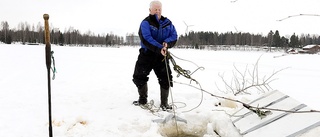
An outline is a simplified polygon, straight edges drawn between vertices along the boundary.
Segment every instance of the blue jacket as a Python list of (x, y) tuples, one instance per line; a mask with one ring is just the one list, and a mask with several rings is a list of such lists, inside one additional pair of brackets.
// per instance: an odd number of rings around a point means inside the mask
[(160, 53), (161, 49), (163, 48), (162, 43), (165, 42), (167, 43), (168, 47), (169, 48), (173, 47), (177, 41), (177, 33), (175, 28), (171, 21), (168, 18), (161, 16), (160, 20), (157, 20), (157, 16), (156, 15), (152, 15), (148, 14), (150, 15), (144, 19), (141, 23), (139, 30), (139, 35), (141, 42), (141, 47), (145, 49), (145, 51), (150, 50), (157, 53)]

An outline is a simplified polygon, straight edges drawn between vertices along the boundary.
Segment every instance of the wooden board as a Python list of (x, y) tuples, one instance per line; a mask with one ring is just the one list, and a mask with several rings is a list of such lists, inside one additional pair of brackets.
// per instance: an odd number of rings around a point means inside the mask
[[(264, 118), (261, 118), (256, 114), (249, 110), (243, 107), (241, 108), (233, 114), (231, 119), (234, 124), (239, 130), (241, 134), (245, 137), (287, 137), (285, 136), (292, 137), (298, 136), (320, 126), (320, 113), (294, 113), (278, 111), (272, 111), (272, 115), (268, 115)], [(279, 91), (272, 91), (261, 96), (249, 103), (251, 106), (266, 107), (277, 109), (287, 110), (294, 111), (309, 111), (312, 109), (300, 102), (286, 95)]]

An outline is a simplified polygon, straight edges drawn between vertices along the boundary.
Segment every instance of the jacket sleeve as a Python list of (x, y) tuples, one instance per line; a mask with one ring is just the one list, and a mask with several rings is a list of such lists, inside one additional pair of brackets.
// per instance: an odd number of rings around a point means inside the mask
[(162, 44), (161, 44), (154, 39), (151, 34), (150, 27), (149, 23), (147, 21), (143, 21), (140, 26), (139, 35), (142, 43), (150, 50), (154, 52), (156, 52), (160, 53), (162, 46), (163, 48)]
[(168, 48), (171, 48), (176, 44), (177, 40), (177, 36), (178, 38), (176, 30), (174, 26), (174, 25), (171, 24), (170, 28), (171, 28), (170, 36), (164, 40), (167, 44), (168, 46)]

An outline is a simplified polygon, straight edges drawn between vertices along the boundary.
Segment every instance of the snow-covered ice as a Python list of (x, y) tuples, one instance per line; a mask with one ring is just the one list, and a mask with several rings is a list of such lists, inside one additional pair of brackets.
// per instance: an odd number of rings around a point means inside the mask
[[(175, 83), (171, 89), (174, 102), (177, 107), (176, 112), (177, 116), (187, 120), (187, 124), (179, 121), (177, 125), (172, 121), (162, 124), (152, 122), (152, 120), (166, 118), (170, 113), (160, 111), (153, 114), (138, 107), (132, 106), (132, 101), (138, 98), (137, 90), (132, 81), (133, 70), (138, 53), (138, 47), (116, 47), (112, 48), (94, 47), (63, 47), (52, 45), (53, 54), (57, 71), (55, 79), (51, 81), (52, 91), (52, 107), (53, 133), (55, 137), (91, 137), (120, 136), (141, 137), (174, 136), (177, 132), (176, 125), (180, 134), (195, 136), (216, 137), (214, 131), (225, 137), (235, 137), (240, 136), (237, 130), (232, 124), (230, 118), (226, 113), (233, 112), (236, 108), (215, 106), (221, 100), (188, 86), (176, 82), (187, 83), (191, 82), (181, 76), (177, 78), (175, 71), (173, 74)], [(48, 102), (47, 75), (45, 63), (45, 50), (44, 45), (26, 45), (14, 44), (8, 45), (0, 44), (0, 123), (0, 136), (13, 137), (42, 137), (48, 135)], [(316, 110), (320, 110), (319, 90), (320, 72), (319, 55), (302, 54), (282, 56), (283, 52), (245, 51), (215, 51), (187, 49), (170, 49), (175, 56), (192, 61), (205, 68), (191, 75), (200, 83), (202, 88), (214, 94), (229, 97), (233, 96), (218, 91), (217, 87), (224, 87), (219, 74), (224, 74), (227, 78), (234, 70), (236, 65), (240, 71), (247, 67), (251, 67), (261, 55), (259, 63), (259, 72), (261, 76), (271, 74), (277, 70), (287, 68), (274, 76), (277, 80), (271, 83), (271, 87), (284, 93)], [(155, 75), (151, 72), (149, 83), (149, 100), (154, 100), (156, 106), (159, 106), (159, 99), (160, 95), (159, 88)], [(232, 97), (247, 102), (264, 93), (255, 92), (250, 95), (244, 95)], [(178, 64), (185, 69), (193, 70), (197, 67), (188, 62), (175, 59)], [(320, 135), (319, 130), (306, 136)], [(224, 106), (235, 105), (231, 102), (223, 102)], [(201, 99), (203, 93), (203, 101)]]

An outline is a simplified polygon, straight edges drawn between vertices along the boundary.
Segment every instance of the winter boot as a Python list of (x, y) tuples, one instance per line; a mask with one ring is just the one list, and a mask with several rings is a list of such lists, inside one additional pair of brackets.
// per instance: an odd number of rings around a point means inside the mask
[(138, 100), (133, 102), (134, 105), (145, 105), (147, 103), (148, 91), (148, 87), (146, 83), (145, 85), (144, 85), (140, 87), (138, 87), (139, 98)]
[(168, 105), (168, 101), (169, 89), (165, 89), (161, 87), (161, 103), (160, 108), (164, 111), (173, 109), (172, 108), (172, 106)]

